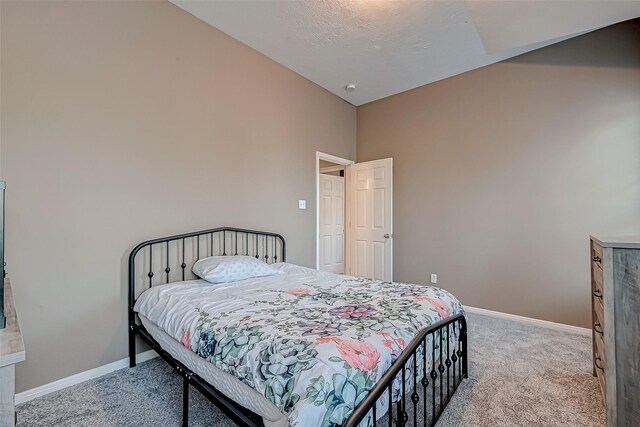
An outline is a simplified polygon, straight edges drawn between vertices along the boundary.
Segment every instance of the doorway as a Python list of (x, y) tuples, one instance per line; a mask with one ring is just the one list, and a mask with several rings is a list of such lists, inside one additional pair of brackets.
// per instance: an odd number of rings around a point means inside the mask
[(387, 281), (392, 281), (393, 275), (393, 181), (393, 163), (391, 158), (358, 163), (324, 153), (316, 152), (316, 269), (341, 274), (346, 274)]
[(347, 272), (346, 266), (347, 252), (347, 214), (347, 207), (346, 198), (347, 194), (346, 175), (346, 168), (354, 162), (352, 161), (323, 153), (317, 152), (316, 157), (317, 208), (316, 223), (316, 269), (338, 274), (343, 274)]

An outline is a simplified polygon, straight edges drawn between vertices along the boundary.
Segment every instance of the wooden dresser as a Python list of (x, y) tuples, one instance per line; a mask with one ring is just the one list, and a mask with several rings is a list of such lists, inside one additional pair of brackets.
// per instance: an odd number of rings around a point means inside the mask
[(13, 427), (16, 421), (15, 414), (14, 400), (15, 390), (15, 364), (25, 360), (25, 352), (24, 345), (13, 300), (9, 279), (4, 279), (6, 328), (0, 330), (0, 427)]
[(640, 427), (640, 238), (603, 238), (591, 236), (591, 280), (593, 332), (593, 370), (599, 381), (606, 408), (607, 427)]

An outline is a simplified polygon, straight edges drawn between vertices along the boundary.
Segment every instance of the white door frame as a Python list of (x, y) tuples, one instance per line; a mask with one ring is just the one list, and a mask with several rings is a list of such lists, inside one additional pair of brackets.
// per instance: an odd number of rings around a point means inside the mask
[[(348, 166), (354, 164), (354, 161), (328, 154), (316, 151), (316, 162), (315, 166), (316, 186), (316, 230), (315, 234), (316, 248), (316, 269), (320, 269), (320, 240), (319, 238), (320, 228), (320, 165), (319, 167), (320, 159), (341, 165)], [(345, 208), (344, 212), (345, 218), (345, 244), (347, 249), (349, 244), (347, 238), (348, 222), (346, 221), (348, 217), (348, 207), (349, 205), (347, 201), (349, 186), (345, 172)], [(349, 262), (347, 256), (350, 253), (345, 249), (345, 273), (347, 273), (347, 266)]]

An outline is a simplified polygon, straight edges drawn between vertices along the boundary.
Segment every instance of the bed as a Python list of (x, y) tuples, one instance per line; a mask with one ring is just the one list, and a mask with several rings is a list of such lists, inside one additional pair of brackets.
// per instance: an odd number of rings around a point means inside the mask
[[(194, 386), (238, 425), (274, 427), (297, 426), (335, 426), (434, 425), (461, 382), (467, 377), (467, 337), (466, 318), (459, 301), (447, 291), (429, 286), (384, 282), (322, 272), (286, 263), (286, 242), (280, 234), (224, 227), (146, 241), (133, 248), (129, 260), (129, 354), (131, 368), (136, 364), (136, 335), (148, 344), (183, 377), (183, 425), (188, 425), (188, 389)], [(274, 273), (268, 276), (212, 285), (190, 273), (197, 260), (213, 256), (237, 256), (255, 257), (270, 265)]]

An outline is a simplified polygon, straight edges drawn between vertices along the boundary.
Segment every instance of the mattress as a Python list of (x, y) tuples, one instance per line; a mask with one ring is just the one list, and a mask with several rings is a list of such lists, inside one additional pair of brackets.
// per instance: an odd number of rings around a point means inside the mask
[[(199, 280), (155, 286), (143, 293), (134, 307), (148, 330), (168, 352), (230, 398), (264, 418), (265, 424), (281, 426), (339, 425), (344, 422), (420, 330), (463, 311), (460, 302), (445, 290), (430, 286), (376, 281), (324, 272), (284, 263), (274, 264), (281, 274), (216, 285)], [(377, 412), (380, 417), (387, 411), (388, 398), (378, 400)], [(399, 384), (394, 384), (393, 399), (400, 395)], [(450, 337), (453, 344), (457, 338), (455, 329)], [(428, 345), (439, 345), (437, 340)], [(433, 362), (427, 357), (427, 366)]]
[(283, 427), (288, 426), (288, 418), (268, 400), (254, 389), (245, 384), (232, 375), (219, 369), (213, 364), (198, 356), (193, 352), (188, 350), (177, 341), (151, 322), (143, 315), (139, 315), (142, 323), (145, 328), (164, 350), (177, 360), (181, 362), (191, 370), (226, 396), (256, 414), (262, 417), (265, 427)]

